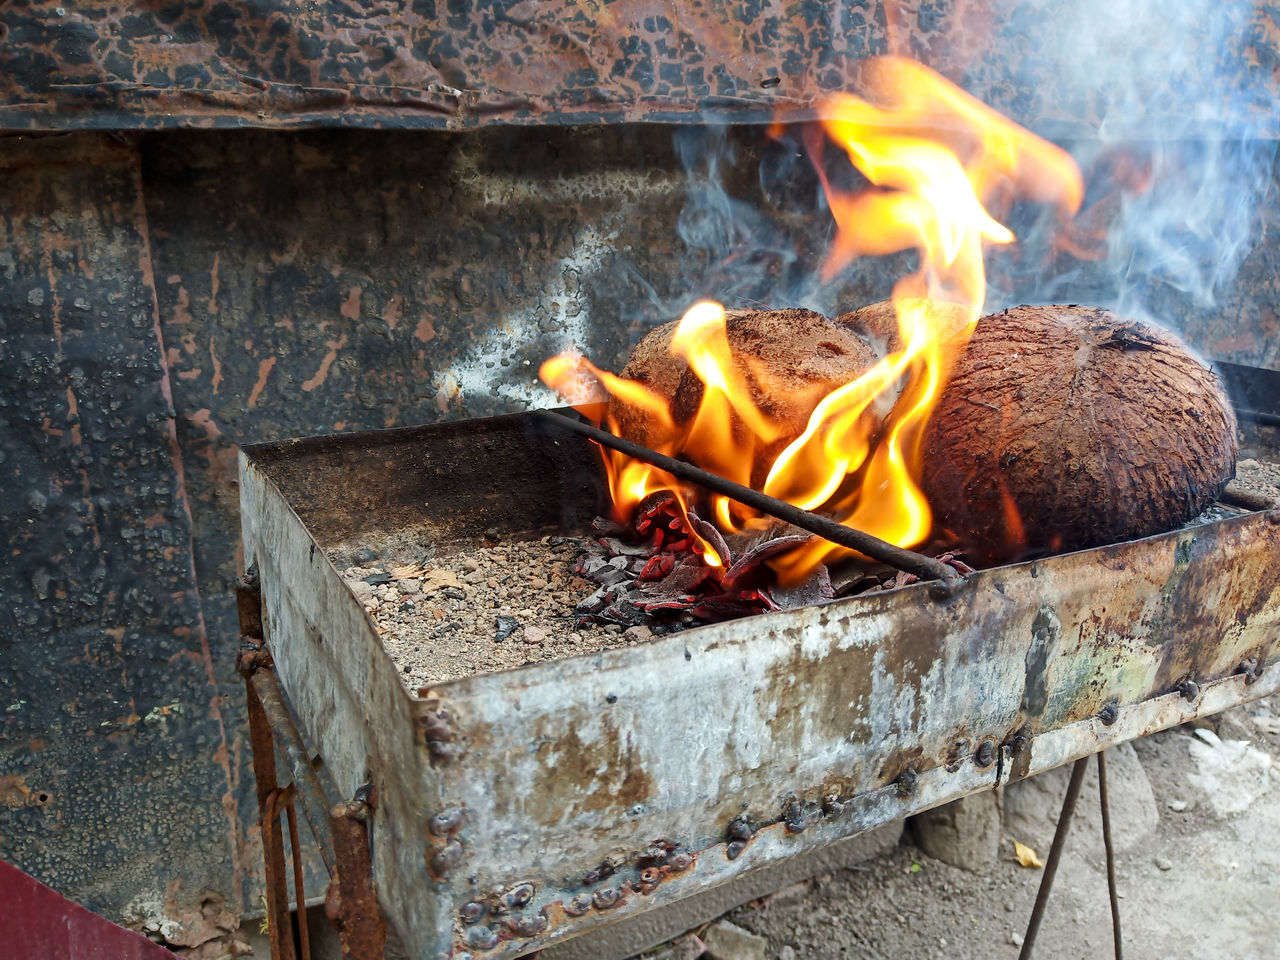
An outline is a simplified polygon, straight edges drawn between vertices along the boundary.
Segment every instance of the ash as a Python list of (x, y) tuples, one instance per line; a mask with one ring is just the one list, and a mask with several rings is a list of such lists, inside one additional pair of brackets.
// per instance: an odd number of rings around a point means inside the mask
[(381, 639), (410, 692), (445, 681), (642, 643), (653, 637), (648, 627), (583, 623), (574, 606), (594, 588), (572, 571), (585, 544), (577, 538), (547, 537), (538, 540), (505, 542), (495, 546), (470, 546), (446, 557), (434, 556), (430, 544), (413, 549), (403, 546), (387, 557), (366, 549), (356, 556), (356, 564), (342, 571), (342, 577), (375, 623)]

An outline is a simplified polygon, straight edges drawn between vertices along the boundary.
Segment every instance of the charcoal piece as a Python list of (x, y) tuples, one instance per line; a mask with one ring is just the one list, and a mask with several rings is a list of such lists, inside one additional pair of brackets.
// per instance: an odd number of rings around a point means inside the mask
[(694, 532), (712, 546), (725, 566), (729, 566), (732, 561), (732, 554), (721, 533), (714, 525), (704, 520), (691, 509), (687, 513), (689, 524)]
[(591, 523), (591, 527), (593, 531), (604, 536), (611, 537), (622, 537), (627, 535), (627, 529), (623, 526), (611, 520), (596, 516)]
[(653, 551), (652, 543), (638, 543), (615, 537), (604, 537), (598, 541), (612, 556), (647, 557), (651, 555)]
[(738, 558), (726, 572), (724, 579), (726, 583), (737, 583), (756, 571), (767, 560), (788, 550), (803, 544), (811, 538), (807, 535), (786, 535), (763, 541)]
[(594, 614), (604, 609), (610, 601), (610, 599), (614, 588), (607, 586), (601, 586), (589, 596), (578, 602), (575, 606), (575, 611), (580, 614)]
[(802, 583), (792, 587), (775, 586), (760, 592), (778, 609), (791, 609), (825, 603), (835, 598), (835, 591), (832, 585), (827, 568), (820, 564)]
[(496, 620), (496, 627), (494, 635), (494, 640), (500, 642), (504, 640), (514, 632), (520, 625), (518, 620), (511, 616), (499, 615)]
[(363, 581), (373, 586), (383, 585), (391, 582), (391, 577), (389, 573), (382, 572), (369, 575), (363, 578)]
[(627, 570), (628, 559), (623, 556), (613, 558), (593, 572), (590, 577), (605, 586), (612, 586), (630, 579), (630, 575)]

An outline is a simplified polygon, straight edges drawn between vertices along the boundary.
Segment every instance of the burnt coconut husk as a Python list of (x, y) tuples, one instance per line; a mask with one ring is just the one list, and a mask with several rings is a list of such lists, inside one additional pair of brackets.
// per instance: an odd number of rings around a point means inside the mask
[(1072, 306), (1023, 306), (982, 318), (960, 357), (923, 437), (924, 491), (934, 508), (936, 525), (949, 529), (981, 562), (992, 563), (1128, 540), (1175, 529), (1206, 509), (1234, 474), (1236, 452), (1235, 419), (1218, 379), (1179, 339), (1151, 325), (1095, 308)]
[[(866, 341), (816, 312), (797, 308), (770, 310), (729, 310), (725, 317), (726, 336), (738, 371), (743, 374), (754, 404), (780, 428), (780, 435), (769, 447), (762, 468), (767, 469), (770, 452), (776, 454), (802, 433), (815, 406), (826, 394), (862, 375), (879, 360)], [(688, 426), (700, 405), (705, 387), (683, 357), (671, 355), (669, 349), (678, 321), (655, 328), (636, 347), (621, 376), (643, 384), (668, 402), (676, 426)], [(649, 447), (662, 447), (672, 438), (661, 435), (650, 417), (615, 397), (609, 404), (622, 436)], [(741, 432), (743, 425), (735, 422), (733, 429)]]

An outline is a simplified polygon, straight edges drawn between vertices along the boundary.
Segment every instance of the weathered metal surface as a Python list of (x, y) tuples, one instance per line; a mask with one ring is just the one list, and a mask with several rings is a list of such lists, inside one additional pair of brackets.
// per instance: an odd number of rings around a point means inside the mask
[(254, 674), (265, 664), (270, 668), (265, 653), (247, 650), (240, 661), (245, 680), (253, 771), (259, 806), (258, 826), (263, 852), (265, 911), (272, 960), (295, 960), (286, 876), (283, 834), (276, 805), (280, 792), (276, 776), (276, 759), (272, 729), (254, 680)]
[[(259, 660), (246, 667), (248, 681), (254, 693), (249, 697), (251, 729), (255, 710), (259, 711), (271, 735), (262, 745), (266, 748), (265, 757), (274, 763), (272, 749), (278, 749), (290, 774), (292, 786), (302, 800), (303, 813), (306, 817), (321, 858), (330, 874), (336, 869), (333, 838), (328, 817), (329, 803), (312, 764), (311, 756), (302, 743), (288, 710), (273, 672)], [(254, 731), (253, 748), (256, 774), (259, 739)], [(263, 788), (259, 785), (260, 797)], [(270, 774), (275, 777), (274, 768)]]
[(342, 801), (332, 808), (331, 815), (337, 861), (326, 899), (326, 914), (337, 926), (345, 960), (383, 960), (386, 941), (386, 925), (381, 915), (375, 892), (376, 887), (371, 864), (368, 819), (373, 812), (373, 806), (364, 800)]
[[(136, 144), (89, 134), (0, 139), (0, 209), (6, 214), (0, 280), (5, 532), (20, 555), (5, 554), (4, 617), (0, 641), (37, 637), (0, 667), (8, 704), (26, 703), (5, 717), (0, 774), (7, 779), (3, 854), (116, 919), (129, 913), (186, 939), (225, 934), (203, 919), (197, 891), (210, 889), (236, 912), (260, 903), (259, 851), (244, 702), (234, 668), (239, 639), (234, 588), (239, 573), (235, 444), (285, 436), (427, 422), (517, 409), (538, 396), (533, 373), (541, 359), (572, 341), (614, 369), (650, 325), (675, 316), (689, 298), (713, 294), (731, 303), (802, 302), (825, 309), (869, 302), (886, 292), (893, 265), (874, 264), (828, 291), (805, 285), (821, 258), (825, 231), (812, 174), (758, 130), (681, 130), (625, 125), (426, 134), (357, 131), (177, 133), (145, 137)], [(1258, 243), (1211, 308), (1147, 276), (1160, 312), (1207, 354), (1274, 367), (1280, 360), (1276, 244)], [(1084, 300), (1110, 297), (1104, 266), (1058, 253), (1038, 269), (1075, 278)], [(136, 266), (148, 258), (157, 282), (159, 329), (132, 326)], [(91, 502), (110, 505), (113, 525), (99, 544), (73, 514)], [(91, 493), (84, 498), (66, 392), (73, 372), (81, 432)], [(121, 844), (105, 850), (99, 810), (113, 808)], [(1275, 232), (1280, 206), (1257, 208), (1259, 237)], [(175, 414), (177, 454), (166, 439), (166, 390)], [(1016, 273), (997, 264), (992, 280), (1020, 292)], [(325, 871), (313, 857), (306, 886), (319, 891)], [(47, 699), (60, 682), (90, 694)], [(23, 507), (33, 491), (50, 499), (45, 510)], [(69, 346), (59, 355), (53, 331), (56, 315)], [(178, 855), (138, 855), (161, 841)], [(97, 632), (100, 614), (122, 640)], [(164, 892), (175, 875), (183, 882), (170, 900)], [(714, 156), (721, 180), (706, 176)], [(120, 800), (119, 783), (138, 784)]]
[[(980, 572), (952, 599), (933, 598), (925, 585), (687, 631), (637, 647), (449, 682), (410, 698), (377, 641), (377, 634), (325, 555), (351, 536), (351, 523), (333, 509), (344, 493), (360, 492), (359, 510), (375, 539), (401, 524), (446, 540), (468, 531), (467, 497), (499, 531), (528, 529), (527, 505), (562, 488), (564, 473), (536, 467), (548, 456), (531, 416), (515, 416), (477, 425), (473, 460), (490, 465), (487, 483), (476, 470), (459, 489), (449, 476), (471, 432), (434, 428), (252, 447), (241, 461), (245, 551), (261, 568), (268, 640), (306, 736), (348, 790), (370, 776), (380, 798), (373, 836), (378, 896), (414, 957), (514, 957), (617, 917), (632, 915), (862, 830), (1280, 688), (1280, 511), (1252, 514), (1136, 542)], [(558, 452), (582, 473), (595, 473), (591, 451), (571, 445)], [(398, 447), (413, 468), (389, 471)]]
[[(1270, 4), (1214, 5), (1182, 18), (1154, 3), (1131, 22), (1106, 9), (1019, 0), (786, 3), (749, 0), (619, 0), (591, 5), (574, 2), (389, 2), (370, 5), (280, 0), (238, 5), (205, 0), (161, 7), (27, 0), (6, 5), (0, 24), (0, 126), (19, 128), (350, 125), (461, 128), (492, 124), (590, 123), (625, 120), (698, 121), (708, 112), (740, 122), (768, 120), (779, 106), (808, 113), (821, 95), (849, 87), (858, 59), (884, 52), (906, 52), (957, 79), (1025, 125), (1066, 125), (1074, 133), (1099, 128), (1120, 96), (1113, 82), (1106, 94), (1088, 88), (1088, 80), (1122, 65), (1148, 120), (1183, 115), (1186, 88), (1211, 91), (1210, 118), (1265, 116), (1273, 100), (1279, 31)], [(1164, 49), (1152, 32), (1175, 34), (1174, 49)], [(1175, 60), (1180, 65), (1176, 84), (1162, 75)]]
[(238, 794), (251, 788), (226, 730), (234, 715), (201, 614), (192, 553), (192, 531), (157, 308), (136, 147), (126, 143), (61, 137), (0, 143), (0, 541), (0, 704), (0, 856), (95, 911), (189, 947), (227, 936), (237, 925), (245, 866), (236, 812)]

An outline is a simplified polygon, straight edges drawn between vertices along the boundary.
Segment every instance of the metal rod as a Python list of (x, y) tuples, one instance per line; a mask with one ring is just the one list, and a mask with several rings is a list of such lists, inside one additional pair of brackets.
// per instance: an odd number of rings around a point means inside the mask
[(1112, 841), (1105, 757), (1105, 751), (1100, 751), (1097, 756), (1102, 829), (1106, 858), (1108, 885), (1111, 913), (1115, 960), (1122, 960), (1123, 952), (1117, 888), (1115, 855)]
[(843, 525), (829, 518), (795, 506), (688, 463), (662, 454), (583, 422), (550, 410), (539, 410), (533, 414), (560, 428), (581, 434), (604, 446), (657, 467), (678, 478), (698, 485), (805, 530), (833, 543), (856, 551), (925, 580), (938, 580), (950, 593), (962, 582), (961, 576), (951, 567), (937, 560), (894, 545), (872, 535)]
[(296, 914), (300, 952), (300, 960), (311, 960), (308, 923), (305, 902), (303, 868), (297, 825), (297, 816), (293, 800), (297, 795), (295, 791), (290, 794), (285, 808), (291, 847), (291, 859), (294, 873)]
[(263, 845), (266, 904), (271, 960), (294, 960), (295, 954), (290, 927), (281, 826), (274, 808), (278, 795), (272, 730), (250, 674), (245, 677), (252, 750), (252, 760), (258, 796), (260, 833)]
[(1088, 761), (1088, 757), (1077, 760), (1074, 764), (1049, 854), (1018, 960), (1030, 960), (1033, 948), (1052, 887), (1070, 824), (1080, 792)]
[(306, 749), (285, 703), (277, 676), (272, 669), (259, 667), (250, 674), (250, 684), (259, 699), (269, 727), (278, 740), (298, 793), (298, 797), (325, 866), (332, 877), (336, 863), (330, 822), (328, 816), (329, 804), (311, 762), (311, 755)]

